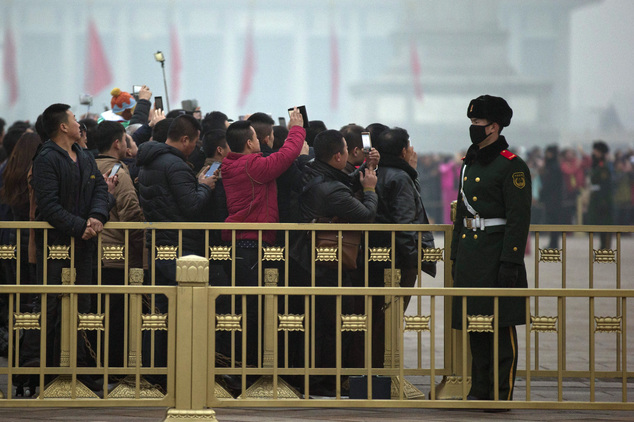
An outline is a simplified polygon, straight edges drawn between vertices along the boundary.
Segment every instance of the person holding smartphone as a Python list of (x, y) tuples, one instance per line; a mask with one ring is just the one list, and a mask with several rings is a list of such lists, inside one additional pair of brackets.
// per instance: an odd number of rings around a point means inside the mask
[[(95, 136), (99, 155), (95, 158), (100, 171), (106, 176), (115, 180), (114, 188), (111, 192), (115, 199), (115, 205), (110, 212), (110, 221), (119, 222), (139, 222), (144, 221), (143, 214), (132, 178), (128, 168), (122, 161), (126, 157), (128, 149), (127, 134), (123, 126), (119, 122), (104, 121), (97, 126)], [(105, 229), (102, 235), (102, 242), (103, 246), (125, 245), (128, 252), (128, 268), (143, 268), (143, 252), (144, 230), (130, 230), (127, 245), (125, 237), (125, 230)], [(102, 265), (102, 283), (108, 285), (123, 285), (125, 278), (125, 261), (121, 260), (105, 260)], [(124, 344), (123, 330), (111, 329), (109, 333), (109, 365), (117, 367), (123, 366)], [(124, 322), (124, 295), (110, 295), (110, 327), (122, 327)]]
[[(229, 223), (240, 222), (252, 222), (275, 223), (279, 222), (276, 179), (288, 169), (301, 152), (306, 134), (301, 113), (295, 108), (290, 114), (290, 132), (284, 144), (278, 151), (265, 157), (261, 152), (261, 143), (250, 121), (238, 121), (231, 124), (226, 133), (226, 139), (231, 151), (224, 159), (222, 165), (222, 181), (226, 193), (228, 216), (225, 221)], [(235, 247), (236, 261), (234, 277), (236, 285), (247, 286), (257, 286), (260, 265), (258, 257), (258, 231), (239, 231), (235, 233), (236, 241)], [(250, 295), (247, 299), (247, 361), (247, 365), (257, 365), (258, 338), (257, 325), (258, 311), (256, 297)], [(262, 246), (274, 245), (276, 236), (276, 231), (263, 231), (262, 236)], [(221, 237), (225, 241), (232, 241), (232, 230), (224, 230)], [(238, 357), (241, 352), (241, 339), (236, 341)], [(241, 300), (237, 299), (237, 313), (241, 312)]]

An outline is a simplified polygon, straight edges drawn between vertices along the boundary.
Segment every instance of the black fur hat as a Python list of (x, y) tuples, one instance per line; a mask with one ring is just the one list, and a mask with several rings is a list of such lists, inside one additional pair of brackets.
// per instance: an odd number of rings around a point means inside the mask
[(497, 122), (500, 126), (505, 127), (509, 126), (513, 114), (512, 110), (504, 98), (487, 95), (482, 95), (470, 101), (467, 111), (467, 117), (472, 118), (482, 118), (492, 122)]

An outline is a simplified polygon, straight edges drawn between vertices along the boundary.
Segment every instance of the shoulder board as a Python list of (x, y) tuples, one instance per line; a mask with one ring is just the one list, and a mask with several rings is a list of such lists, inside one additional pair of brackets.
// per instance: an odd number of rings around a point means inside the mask
[(511, 160), (518, 156), (517, 155), (512, 153), (509, 151), (505, 149), (506, 150), (502, 150), (500, 153), (502, 156), (510, 160)]

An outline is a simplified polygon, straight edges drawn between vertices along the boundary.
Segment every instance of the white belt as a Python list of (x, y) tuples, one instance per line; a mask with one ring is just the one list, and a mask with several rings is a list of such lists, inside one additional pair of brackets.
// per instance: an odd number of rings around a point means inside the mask
[(480, 218), (478, 214), (473, 218), (463, 218), (463, 224), (465, 228), (474, 230), (474, 231), (478, 229), (482, 230), (486, 227), (505, 225), (507, 220), (503, 218), (487, 218), (489, 219)]

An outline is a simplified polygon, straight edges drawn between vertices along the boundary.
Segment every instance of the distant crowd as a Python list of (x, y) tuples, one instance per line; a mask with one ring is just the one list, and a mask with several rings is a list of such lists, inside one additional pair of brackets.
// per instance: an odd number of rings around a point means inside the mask
[[(534, 147), (524, 153), (518, 151), (517, 147), (512, 146), (511, 150), (524, 157), (531, 171), (533, 193), (532, 224), (587, 224), (588, 210), (590, 206), (590, 192), (597, 189), (590, 180), (592, 167), (592, 152), (579, 147), (562, 147), (553, 145), (546, 147)], [(450, 224), (450, 210), (449, 203), (457, 197), (458, 189), (458, 180), (461, 164), (461, 155), (427, 153), (419, 155), (419, 164), (418, 169), (422, 195), (429, 217), (435, 223)], [(613, 207), (611, 215), (604, 216), (606, 224), (629, 225), (634, 224), (634, 148), (624, 148), (608, 153), (606, 163), (609, 173), (609, 188), (604, 193)], [(554, 219), (546, 217), (546, 203), (555, 204), (554, 209), (560, 209)]]

